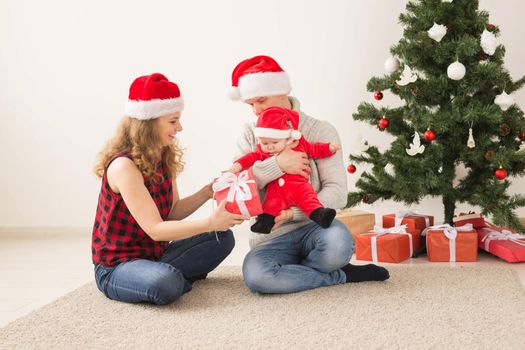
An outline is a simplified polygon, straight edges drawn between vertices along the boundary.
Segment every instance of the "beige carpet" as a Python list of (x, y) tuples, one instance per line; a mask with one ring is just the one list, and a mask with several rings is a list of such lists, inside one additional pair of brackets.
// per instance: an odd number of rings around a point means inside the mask
[(384, 283), (347, 284), (288, 295), (258, 295), (250, 293), (242, 281), (240, 268), (232, 267), (220, 268), (207, 279), (196, 283), (192, 292), (170, 306), (132, 305), (107, 300), (97, 289), (94, 283), (88, 284), (0, 330), (0, 349), (178, 349), (218, 348), (347, 349), (398, 349), (402, 348), (435, 349), (525, 349), (525, 292), (513, 272), (503, 267), (407, 267), (391, 267), (391, 279)]

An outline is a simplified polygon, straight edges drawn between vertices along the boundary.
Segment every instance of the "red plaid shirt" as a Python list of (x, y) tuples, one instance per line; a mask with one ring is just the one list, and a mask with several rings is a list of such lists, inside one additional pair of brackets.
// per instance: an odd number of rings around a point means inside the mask
[[(92, 237), (92, 255), (93, 263), (108, 266), (116, 265), (122, 262), (137, 259), (145, 259), (158, 261), (163, 254), (169, 242), (157, 242), (151, 239), (140, 227), (129, 211), (121, 195), (113, 192), (109, 186), (105, 172), (103, 176)], [(166, 220), (171, 209), (173, 199), (172, 184), (165, 169), (161, 168), (158, 173), (163, 175), (164, 180), (159, 185), (144, 177), (144, 182), (156, 205), (163, 220)], [(125, 154), (116, 154), (113, 160), (121, 156), (131, 158)]]

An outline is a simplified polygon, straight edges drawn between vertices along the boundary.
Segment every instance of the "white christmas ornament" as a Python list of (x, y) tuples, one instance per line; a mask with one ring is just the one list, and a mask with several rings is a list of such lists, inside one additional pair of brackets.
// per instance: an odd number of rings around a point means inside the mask
[(464, 163), (460, 162), (455, 168), (455, 177), (453, 180), (453, 186), (454, 188), (460, 185), (463, 180), (467, 177), (470, 172), (470, 169), (466, 167)]
[(395, 176), (395, 171), (394, 166), (390, 163), (388, 163), (384, 168), (385, 172), (389, 175), (393, 177)]
[(430, 112), (434, 114), (438, 112), (440, 108), (440, 106), (439, 105), (435, 105), (433, 106), (426, 106), (426, 109)]
[(415, 70), (412, 70), (416, 75), (418, 79), (425, 79), (427, 78), (427, 74), (423, 71), (414, 69)]
[(525, 152), (525, 142), (523, 142), (520, 144), (519, 151), (518, 149), (517, 153), (522, 154), (524, 154)]
[(450, 3), (454, 0), (442, 0), (442, 2), (445, 2)]
[(415, 155), (423, 153), (425, 149), (425, 145), (421, 145), (420, 138), (418, 132), (416, 132), (413, 139), (412, 143), (410, 144), (410, 148), (406, 149), (407, 154), (411, 156), (415, 156)]
[(475, 145), (475, 141), (473, 137), (473, 133), (472, 128), (469, 128), (469, 135), (467, 143), (467, 147), (470, 148), (475, 148), (476, 144)]
[(501, 94), (496, 96), (494, 102), (496, 104), (504, 111), (509, 110), (510, 106), (514, 104), (514, 98), (512, 95), (508, 95), (504, 90)]
[(500, 136), (494, 135), (490, 138), (491, 142), (495, 143), (499, 143), (501, 141), (499, 137)]
[(481, 35), (480, 44), (484, 52), (488, 55), (493, 55), (495, 52), (497, 45), (497, 40), (494, 34), (491, 32), (485, 29)]
[(368, 142), (364, 140), (361, 133), (358, 133), (358, 136), (356, 141), (353, 145), (353, 148), (358, 151), (360, 152), (364, 152), (368, 150), (369, 146)]
[(443, 170), (443, 166), (441, 165), (438, 169), (438, 173), (440, 173), (441, 174)]
[(417, 76), (408, 65), (405, 65), (401, 76), (399, 80), (396, 81), (397, 84), (401, 86), (405, 86), (417, 80)]
[(465, 76), (466, 70), (465, 66), (461, 63), (457, 61), (448, 66), (447, 70), (447, 74), (450, 79), (456, 80), (460, 80)]
[(439, 24), (438, 24), (434, 22), (434, 25), (427, 31), (430, 38), (431, 38), (437, 42), (440, 42), (447, 32), (447, 30), (446, 26)]
[(398, 59), (392, 56), (390, 56), (385, 60), (384, 67), (385, 71), (390, 74), (391, 73), (392, 73), (398, 69), (400, 65), (400, 63)]

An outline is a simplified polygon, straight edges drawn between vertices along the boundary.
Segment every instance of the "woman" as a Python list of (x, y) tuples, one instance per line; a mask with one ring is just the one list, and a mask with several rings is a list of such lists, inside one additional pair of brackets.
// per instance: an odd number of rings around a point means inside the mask
[(150, 302), (156, 304), (169, 304), (191, 289), (193, 281), (205, 278), (208, 273), (218, 266), (231, 251), (235, 243), (230, 227), (243, 222), (247, 218), (227, 212), (222, 202), (208, 219), (182, 221), (212, 197), (211, 183), (185, 199), (179, 199), (176, 177), (183, 169), (182, 152), (175, 142), (176, 134), (182, 130), (180, 119), (183, 103), (178, 86), (159, 73), (137, 78), (130, 87), (129, 99), (126, 105), (126, 116), (122, 121), (115, 136), (102, 151), (94, 172), (102, 179), (102, 183), (93, 231), (92, 250), (97, 286), (108, 298), (126, 302)]

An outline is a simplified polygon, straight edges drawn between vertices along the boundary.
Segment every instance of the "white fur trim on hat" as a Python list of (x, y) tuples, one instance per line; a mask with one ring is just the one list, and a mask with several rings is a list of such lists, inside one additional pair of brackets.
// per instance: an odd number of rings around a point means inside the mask
[(286, 72), (262, 72), (260, 73), (246, 74), (239, 79), (238, 86), (240, 94), (240, 99), (244, 101), (256, 97), (271, 96), (284, 95), (288, 95), (291, 90), (290, 78)]
[(286, 130), (282, 130), (269, 128), (263, 128), (257, 127), (255, 128), (254, 129), (254, 135), (258, 138), (264, 137), (268, 138), (279, 139), (285, 139), (290, 137), (291, 131), (290, 129)]
[(125, 115), (141, 120), (145, 120), (157, 118), (161, 116), (177, 112), (182, 111), (184, 107), (184, 102), (181, 96), (176, 98), (168, 99), (156, 99), (148, 101), (127, 100), (125, 107)]
[(236, 101), (240, 100), (240, 92), (238, 88), (239, 87), (231, 86), (226, 90), (226, 96), (230, 99), (234, 101)]

